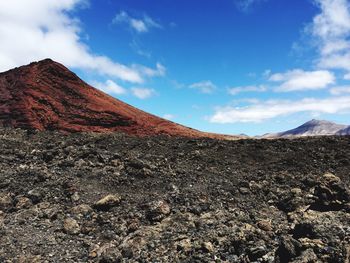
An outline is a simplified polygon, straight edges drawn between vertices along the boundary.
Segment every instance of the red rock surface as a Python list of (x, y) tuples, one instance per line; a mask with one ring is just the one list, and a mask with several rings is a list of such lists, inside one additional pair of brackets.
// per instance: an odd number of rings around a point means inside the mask
[(119, 131), (135, 135), (143, 136), (165, 134), (174, 136), (197, 137), (207, 137), (224, 138), (220, 135), (205, 133), (183, 126), (147, 113), (133, 107), (102, 92), (90, 86), (62, 65), (49, 59), (41, 61), (0, 73), (0, 126), (29, 129), (44, 130), (56, 130), (64, 132), (110, 132)]

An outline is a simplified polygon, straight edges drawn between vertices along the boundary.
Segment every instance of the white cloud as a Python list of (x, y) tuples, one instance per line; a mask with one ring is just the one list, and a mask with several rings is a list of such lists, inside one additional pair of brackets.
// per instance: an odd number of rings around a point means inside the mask
[(143, 33), (147, 32), (152, 28), (162, 28), (162, 26), (156, 22), (151, 18), (149, 16), (145, 15), (141, 18), (138, 19), (131, 16), (126, 12), (124, 11), (119, 12), (114, 18), (112, 22), (116, 24), (126, 23), (129, 27), (139, 33)]
[(213, 123), (219, 123), (223, 124), (227, 123), (248, 122), (259, 122), (283, 116), (299, 113), (308, 112), (312, 114), (322, 114), (320, 113), (333, 114), (340, 113), (350, 110), (350, 96), (347, 97), (332, 97), (324, 99), (307, 98), (296, 101), (286, 101), (272, 100), (265, 102), (260, 102), (254, 103), (246, 107), (240, 108), (226, 107), (217, 109), (214, 115), (209, 120)]
[(334, 74), (330, 72), (325, 70), (311, 71), (304, 71), (300, 69), (297, 69), (289, 71), (285, 73), (280, 73), (274, 74), (270, 76), (269, 80), (275, 82), (279, 82), (281, 83), (276, 91), (284, 92), (306, 90), (315, 90), (325, 88), (329, 85), (335, 83), (335, 78)]
[(154, 89), (144, 88), (132, 88), (131, 90), (134, 96), (135, 96), (140, 99), (146, 99), (151, 97), (155, 95), (156, 93)]
[(210, 94), (214, 92), (216, 88), (216, 86), (210, 81), (204, 81), (196, 83), (190, 85), (189, 87), (193, 89), (197, 89), (198, 90), (202, 93), (206, 94)]
[(105, 83), (97, 82), (92, 82), (92, 85), (96, 88), (108, 94), (122, 95), (127, 93), (127, 90), (111, 80), (107, 80)]
[(334, 95), (340, 95), (348, 93), (350, 93), (350, 86), (337, 86), (339, 87), (334, 87), (330, 89), (330, 93)]
[(350, 5), (348, 0), (315, 0), (315, 2), (321, 11), (319, 14), (314, 17), (313, 22), (309, 27), (307, 31), (312, 33), (316, 40), (320, 51), (320, 57), (318, 60), (318, 65), (322, 68), (329, 68), (350, 70), (350, 41), (348, 40), (350, 35)]
[(88, 1), (83, 0), (12, 0), (10, 1), (0, 1), (0, 71), (2, 71), (34, 61), (46, 58), (51, 58), (64, 64), (69, 67), (95, 71), (100, 74), (109, 76), (135, 83), (143, 83), (146, 70), (140, 71), (136, 68), (119, 63), (105, 56), (94, 54), (86, 44), (81, 39), (82, 31), (80, 23), (78, 19), (71, 14), (75, 10)]
[(139, 72), (143, 75), (149, 77), (164, 76), (166, 72), (166, 68), (161, 63), (157, 63), (156, 65), (156, 69), (152, 69), (141, 65), (133, 65), (132, 68), (138, 72)]
[(229, 94), (232, 95), (236, 95), (240, 93), (247, 92), (263, 92), (267, 91), (267, 90), (266, 86), (262, 85), (258, 85), (260, 86), (245, 86), (229, 88), (228, 91)]

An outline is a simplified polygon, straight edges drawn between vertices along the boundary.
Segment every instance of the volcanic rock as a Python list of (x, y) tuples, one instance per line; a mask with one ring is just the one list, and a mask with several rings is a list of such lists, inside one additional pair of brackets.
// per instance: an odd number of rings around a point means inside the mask
[(170, 213), (170, 208), (166, 201), (161, 200), (157, 200), (147, 204), (147, 210), (146, 215), (147, 213), (147, 218), (152, 221), (159, 221), (164, 218), (164, 217)]
[[(140, 137), (117, 133), (83, 133), (65, 134), (47, 131), (30, 133), (20, 129), (0, 128), (0, 204), (0, 262), (21, 262), (22, 258), (32, 263), (36, 256), (39, 262), (233, 262), (241, 263), (260, 262), (348, 262), (350, 255), (350, 225), (348, 205), (348, 192), (350, 180), (350, 137), (342, 136), (268, 140), (223, 140), (183, 138), (164, 136)], [(94, 208), (96, 201), (110, 194), (119, 194), (123, 200), (106, 211)], [(137, 172), (146, 167), (152, 172), (147, 176), (140, 176)], [(243, 187), (250, 189), (248, 194), (238, 189)], [(79, 200), (71, 200), (75, 193), (79, 193)], [(44, 180), (38, 171), (47, 171)]]
[(75, 219), (69, 218), (67, 218), (64, 222), (64, 229), (67, 234), (78, 234), (80, 231), (80, 227), (78, 223)]
[(121, 200), (121, 197), (118, 195), (109, 194), (95, 203), (94, 207), (99, 210), (107, 210), (119, 204)]

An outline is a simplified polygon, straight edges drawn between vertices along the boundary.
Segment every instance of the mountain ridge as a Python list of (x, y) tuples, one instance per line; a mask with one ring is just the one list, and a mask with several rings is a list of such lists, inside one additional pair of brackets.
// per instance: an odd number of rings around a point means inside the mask
[(122, 132), (138, 136), (159, 135), (163, 134), (173, 136), (196, 137), (225, 138), (230, 136), (202, 132), (161, 118), (138, 109), (111, 96), (89, 85), (63, 65), (50, 59), (46, 59), (15, 68), (0, 74), (0, 126), (8, 127), (41, 130), (55, 130), (68, 133), (75, 132)]
[(268, 133), (259, 137), (262, 138), (283, 138), (296, 137), (319, 136), (344, 135), (350, 135), (350, 126), (339, 124), (325, 120), (321, 120), (313, 119), (293, 129), (281, 132), (275, 133)]

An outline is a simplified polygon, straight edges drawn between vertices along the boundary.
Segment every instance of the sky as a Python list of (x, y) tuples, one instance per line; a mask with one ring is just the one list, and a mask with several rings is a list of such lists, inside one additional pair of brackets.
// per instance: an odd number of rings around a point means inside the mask
[(291, 129), (311, 119), (324, 119), (350, 125), (350, 2), (346, 0), (197, 0), (18, 0), (5, 1), (0, 0), (0, 72), (46, 58), (51, 58), (66, 65), (88, 83), (117, 98), (150, 113), (196, 129), (215, 133), (258, 135)]

